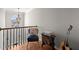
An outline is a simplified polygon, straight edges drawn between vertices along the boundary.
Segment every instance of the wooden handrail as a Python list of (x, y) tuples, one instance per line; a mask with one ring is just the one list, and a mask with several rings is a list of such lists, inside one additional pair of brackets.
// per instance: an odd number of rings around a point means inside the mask
[(23, 27), (18, 27), (6, 28), (0, 28), (0, 32), (2, 30), (12, 29), (23, 28), (27, 28), (36, 27), (38, 26), (25, 26)]

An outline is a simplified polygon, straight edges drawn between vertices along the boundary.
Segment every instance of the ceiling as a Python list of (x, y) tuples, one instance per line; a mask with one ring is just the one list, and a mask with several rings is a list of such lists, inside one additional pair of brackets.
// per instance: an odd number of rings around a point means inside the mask
[[(35, 8), (19, 8), (19, 12), (28, 12), (32, 10), (33, 9)], [(18, 8), (3, 8), (7, 11), (13, 11), (18, 12)]]

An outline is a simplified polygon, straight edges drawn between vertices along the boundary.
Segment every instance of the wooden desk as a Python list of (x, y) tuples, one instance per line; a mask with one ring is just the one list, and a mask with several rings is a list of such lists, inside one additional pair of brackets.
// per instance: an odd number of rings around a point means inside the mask
[(55, 45), (54, 41), (56, 36), (54, 35), (46, 34), (42, 34), (42, 47), (44, 45), (48, 45), (52, 47), (52, 49), (54, 49), (54, 45)]

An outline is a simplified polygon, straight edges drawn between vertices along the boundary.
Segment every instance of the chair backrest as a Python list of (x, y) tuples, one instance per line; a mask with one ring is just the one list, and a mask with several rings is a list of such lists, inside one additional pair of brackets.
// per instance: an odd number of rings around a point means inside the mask
[(28, 28), (28, 33), (31, 34), (38, 35), (38, 28), (30, 28), (29, 30)]

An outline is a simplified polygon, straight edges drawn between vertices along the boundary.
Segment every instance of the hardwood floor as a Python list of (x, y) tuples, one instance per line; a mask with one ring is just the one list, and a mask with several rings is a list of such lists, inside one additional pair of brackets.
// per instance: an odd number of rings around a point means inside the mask
[(43, 48), (39, 42), (26, 42), (26, 43), (21, 45), (17, 45), (17, 47), (15, 44), (14, 49), (12, 46), (11, 49), (8, 50), (51, 50), (52, 48), (51, 47), (47, 45), (43, 45)]

